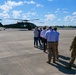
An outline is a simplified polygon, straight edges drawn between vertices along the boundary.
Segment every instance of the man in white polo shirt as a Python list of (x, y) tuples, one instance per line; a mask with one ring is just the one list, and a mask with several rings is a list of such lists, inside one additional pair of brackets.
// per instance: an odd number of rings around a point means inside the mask
[(46, 52), (46, 44), (47, 42), (45, 38), (46, 28), (46, 26), (42, 28), (44, 29), (42, 30), (40, 35), (42, 39), (43, 47), (44, 52)]

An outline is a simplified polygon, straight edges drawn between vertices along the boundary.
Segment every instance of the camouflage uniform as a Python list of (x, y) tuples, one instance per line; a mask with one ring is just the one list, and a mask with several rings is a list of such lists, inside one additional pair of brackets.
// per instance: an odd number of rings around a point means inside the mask
[(74, 62), (76, 58), (76, 49), (72, 51), (71, 54), (71, 61), (70, 59), (69, 67), (71, 67)]
[(75, 38), (74, 38), (72, 43), (70, 47), (70, 51), (72, 51), (71, 54), (71, 59), (69, 65), (68, 64), (67, 68), (71, 68), (76, 58), (76, 35)]

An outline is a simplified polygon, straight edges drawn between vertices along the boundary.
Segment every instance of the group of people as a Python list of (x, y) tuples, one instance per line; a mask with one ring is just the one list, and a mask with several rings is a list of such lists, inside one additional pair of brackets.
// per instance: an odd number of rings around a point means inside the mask
[(38, 47), (38, 43), (39, 41), (39, 45), (43, 48), (43, 50), (45, 53), (47, 49), (48, 53), (48, 59), (47, 63), (50, 63), (51, 61), (52, 56), (53, 58), (53, 63), (55, 63), (55, 60), (58, 59), (58, 45), (59, 37), (60, 33), (58, 32), (56, 26), (55, 28), (49, 27), (47, 29), (45, 25), (42, 29), (37, 27), (35, 27), (34, 34), (34, 47)]
[[(42, 28), (35, 27), (34, 34), (34, 47), (38, 47), (38, 46), (42, 47), (44, 52), (46, 52), (47, 49), (48, 55), (48, 59), (47, 63), (51, 64), (49, 63), (51, 63), (51, 59), (53, 59), (53, 63), (55, 63), (55, 62), (58, 58), (58, 52), (59, 54), (58, 50), (58, 46), (60, 33), (58, 32), (56, 27), (54, 28), (51, 27), (51, 26), (47, 28), (46, 27), (46, 26)], [(71, 55), (71, 59), (68, 65), (67, 67), (66, 65), (66, 68), (71, 69), (72, 66), (75, 60), (76, 56), (76, 36), (75, 36), (72, 43), (70, 47)]]

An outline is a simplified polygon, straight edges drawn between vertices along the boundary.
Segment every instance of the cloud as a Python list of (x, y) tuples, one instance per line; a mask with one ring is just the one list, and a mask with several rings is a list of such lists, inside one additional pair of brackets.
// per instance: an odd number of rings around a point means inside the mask
[(24, 19), (30, 19), (28, 17), (24, 12), (22, 15), (23, 20)]
[(0, 13), (0, 17), (9, 18), (10, 18), (10, 15), (8, 13), (4, 12), (2, 13)]
[(10, 0), (6, 2), (2, 5), (0, 7), (3, 11), (4, 12), (9, 12), (9, 9), (10, 11), (13, 7), (22, 5), (24, 3), (20, 1), (18, 2), (12, 1)]
[(60, 12), (60, 8), (57, 8), (55, 12), (56, 13)]
[(21, 1), (18, 2), (12, 1), (11, 0), (4, 3), (6, 4), (4, 5), (13, 6), (11, 7), (15, 6), (19, 6), (23, 4), (23, 2)]
[[(11, 9), (12, 11), (13, 7), (22, 5), (24, 3), (20, 1), (19, 2), (11, 1), (13, 0), (9, 0), (7, 1), (2, 5), (0, 5), (0, 10), (1, 8), (2, 12), (0, 15), (1, 16), (4, 18), (10, 18), (9, 14), (8, 14)], [(19, 16), (20, 11), (19, 13), (14, 11), (13, 12), (13, 16), (16, 16), (16, 17)], [(15, 14), (16, 14), (17, 15), (15, 15)]]
[(23, 12), (21, 10), (19, 11), (16, 10), (12, 11), (13, 15), (11, 15), (15, 18), (16, 18), (20, 17), (20, 13)]
[(39, 4), (37, 4), (36, 7), (43, 7), (43, 5)]
[(32, 12), (31, 14), (32, 16), (36, 16), (37, 14), (37, 12)]
[(67, 8), (62, 8), (63, 11), (67, 10)]
[(23, 13), (22, 15), (23, 19), (29, 19), (33, 16), (37, 16), (37, 12), (32, 12), (28, 11), (30, 12), (25, 13), (27, 14)]
[(75, 22), (76, 22), (76, 12), (74, 12), (70, 15), (65, 16), (64, 21)]
[(61, 10), (59, 9), (61, 8), (57, 8), (57, 11)]
[(61, 19), (58, 19), (58, 21), (61, 21)]
[(64, 21), (75, 22), (76, 22), (76, 15), (67, 15), (64, 19)]
[(63, 11), (64, 14), (70, 13), (67, 11)]
[(55, 19), (57, 17), (53, 14), (47, 14), (49, 15), (45, 15), (46, 20), (51, 20), (51, 21)]
[(34, 3), (36, 2), (32, 1), (27, 2), (29, 1), (24, 1), (24, 3), (29, 4), (36, 4)]
[(76, 21), (76, 15), (72, 16), (72, 17), (71, 21), (74, 22)]
[(0, 6), (0, 8), (4, 11), (2, 12), (7, 12), (12, 9), (12, 7), (8, 7), (10, 6), (3, 4), (5, 5)]
[(62, 13), (66, 14), (69, 13), (66, 9), (62, 8), (64, 9), (57, 8), (55, 12), (56, 13)]
[(72, 19), (73, 18), (69, 15), (67, 15), (64, 19), (64, 21), (68, 21)]
[(52, 0), (47, 0), (50, 1), (54, 1)]
[(75, 13), (74, 11), (72, 15), (76, 15), (76, 11)]
[(38, 15), (37, 14), (37, 12), (29, 12), (31, 11), (27, 12), (26, 15), (29, 17)]

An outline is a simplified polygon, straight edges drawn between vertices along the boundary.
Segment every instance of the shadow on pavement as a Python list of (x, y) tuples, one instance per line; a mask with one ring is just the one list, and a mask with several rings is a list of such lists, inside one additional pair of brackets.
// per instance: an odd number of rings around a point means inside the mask
[(70, 60), (70, 58), (65, 56), (59, 55), (59, 58), (61, 58), (65, 60)]
[(69, 57), (64, 57), (66, 56), (59, 55), (59, 57), (58, 61), (57, 61), (53, 64), (54, 63), (49, 64), (55, 67), (60, 71), (66, 74), (76, 74), (76, 68), (74, 67), (71, 68), (73, 69), (67, 69), (66, 67), (68, 64), (67, 60), (71, 60), (70, 59)]

